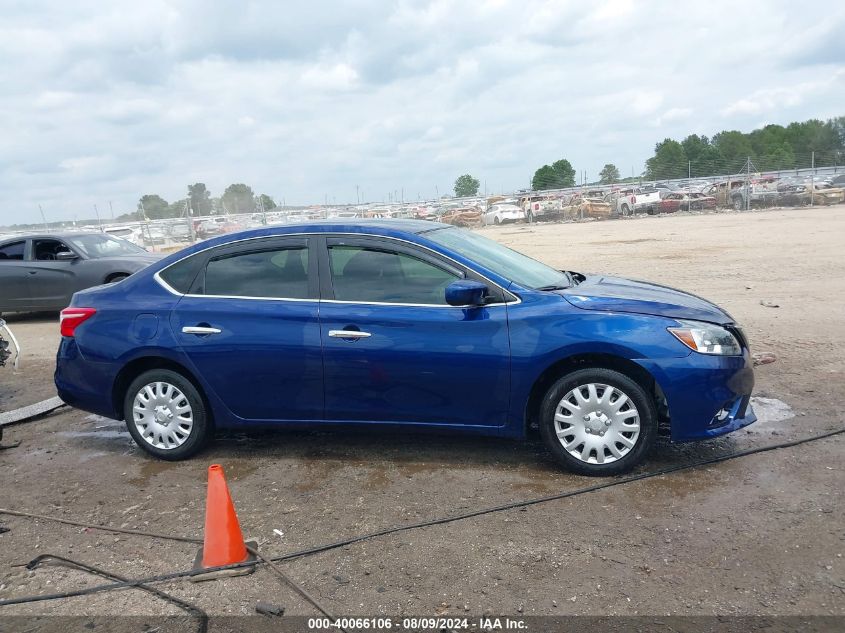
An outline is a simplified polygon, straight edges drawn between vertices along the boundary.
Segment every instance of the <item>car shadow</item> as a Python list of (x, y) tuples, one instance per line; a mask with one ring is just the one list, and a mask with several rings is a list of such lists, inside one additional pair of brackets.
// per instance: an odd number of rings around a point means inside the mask
[(6, 312), (2, 313), (2, 319), (11, 325), (18, 323), (38, 323), (57, 322), (59, 318), (59, 311), (47, 311), (45, 312)]

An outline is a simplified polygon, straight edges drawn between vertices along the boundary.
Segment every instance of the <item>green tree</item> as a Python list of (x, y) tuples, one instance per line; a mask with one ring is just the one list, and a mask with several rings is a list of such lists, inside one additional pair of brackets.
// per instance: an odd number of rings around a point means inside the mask
[(266, 194), (259, 194), (257, 201), (257, 205), (260, 209), (262, 207), (266, 211), (273, 209), (277, 206), (275, 202), (272, 197)]
[(674, 140), (667, 138), (655, 146), (655, 155), (646, 161), (646, 178), (654, 180), (672, 179), (686, 177), (688, 173), (687, 159), (681, 144)]
[(168, 209), (165, 217), (174, 218), (184, 217), (185, 215), (186, 204), (189, 202), (189, 197), (184, 199), (178, 200), (168, 205)]
[(480, 181), (469, 174), (464, 174), (457, 178), (454, 185), (454, 192), (456, 197), (464, 197), (475, 196), (478, 192), (480, 185)]
[(190, 201), (190, 205), (193, 215), (198, 216), (202, 216), (209, 215), (212, 210), (212, 205), (209, 191), (204, 183), (197, 183), (188, 186), (188, 196)]
[(725, 174), (737, 173), (742, 170), (748, 158), (755, 160), (757, 156), (751, 143), (748, 135), (736, 130), (719, 132), (713, 138), (713, 144), (718, 150), (724, 160), (721, 172)]
[(617, 182), (622, 178), (618, 168), (613, 164), (606, 164), (599, 173), (600, 181), (603, 184), (609, 184)]
[(156, 194), (146, 194), (140, 198), (139, 202), (140, 210), (147, 219), (157, 219), (169, 217), (169, 203), (160, 196)]
[(724, 160), (717, 148), (713, 146), (707, 136), (701, 136), (693, 134), (686, 137), (681, 143), (686, 159), (689, 163), (688, 169), (692, 176), (707, 176), (722, 173), (722, 168)]
[(791, 169), (795, 167), (796, 159), (793, 151), (790, 145), (784, 141), (779, 146), (767, 148), (768, 152), (759, 159), (756, 166), (760, 169), (766, 171), (787, 169)]
[(549, 165), (544, 165), (536, 171), (532, 180), (532, 188), (536, 190), (553, 189), (571, 187), (575, 185), (575, 171), (568, 160), (561, 159)]
[(235, 214), (242, 213), (250, 213), (254, 211), (255, 205), (254, 191), (248, 186), (238, 182), (227, 187), (222, 197), (222, 203), (226, 212)]

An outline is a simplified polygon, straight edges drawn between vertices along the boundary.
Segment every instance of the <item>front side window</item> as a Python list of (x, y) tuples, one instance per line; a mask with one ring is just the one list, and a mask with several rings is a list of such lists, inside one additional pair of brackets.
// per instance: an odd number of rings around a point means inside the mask
[(25, 241), (20, 241), (14, 242), (1, 246), (0, 247), (0, 263), (7, 261), (18, 261), (23, 260), (24, 253)]
[(445, 305), (445, 288), (460, 277), (456, 274), (405, 253), (354, 246), (329, 246), (329, 258), (335, 299), (339, 301)]
[(207, 264), (204, 277), (199, 294), (235, 297), (309, 299), (308, 268), (308, 250), (305, 246), (295, 248), (277, 248), (235, 253), (212, 258)]
[(33, 259), (40, 261), (49, 261), (56, 260), (58, 252), (66, 252), (70, 250), (63, 242), (52, 239), (41, 239), (33, 241)]

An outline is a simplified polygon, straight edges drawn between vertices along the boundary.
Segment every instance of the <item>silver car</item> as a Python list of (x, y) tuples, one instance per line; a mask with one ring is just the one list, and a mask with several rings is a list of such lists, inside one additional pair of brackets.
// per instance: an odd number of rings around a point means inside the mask
[(82, 289), (120, 280), (161, 258), (127, 241), (101, 233), (91, 232), (57, 234), (35, 234), (8, 236), (0, 240), (0, 312), (37, 311), (55, 311), (67, 307), (73, 294)]

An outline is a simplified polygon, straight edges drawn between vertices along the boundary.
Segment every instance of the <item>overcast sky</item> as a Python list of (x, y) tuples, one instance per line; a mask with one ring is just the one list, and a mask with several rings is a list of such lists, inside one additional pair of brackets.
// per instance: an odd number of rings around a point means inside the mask
[(710, 2), (644, 1), (549, 2), (517, 1), (370, 2), (82, 1), (0, 0), (0, 225), (37, 220), (40, 202), (49, 220), (92, 217), (94, 203), (105, 216), (111, 200), (117, 213), (135, 209), (140, 195), (157, 192), (170, 202), (186, 195), (186, 184), (203, 181), (216, 196), (231, 182), (244, 182), (287, 203), (355, 202), (357, 184), (367, 200), (380, 200), (402, 187), (407, 201), (450, 192), (456, 176), (469, 171), (494, 191), (526, 187), (535, 169), (564, 156), (592, 179), (605, 162), (614, 162), (624, 175), (639, 173), (657, 141), (694, 132), (710, 135), (722, 129), (749, 130), (764, 124), (845, 115), (845, 3), (753, 1)]

